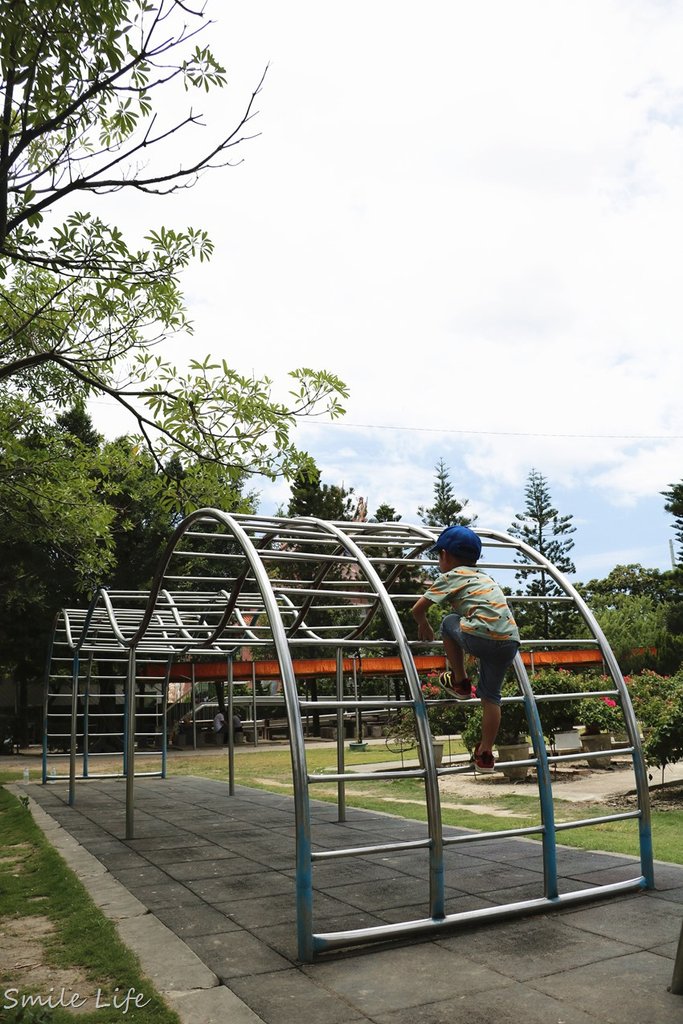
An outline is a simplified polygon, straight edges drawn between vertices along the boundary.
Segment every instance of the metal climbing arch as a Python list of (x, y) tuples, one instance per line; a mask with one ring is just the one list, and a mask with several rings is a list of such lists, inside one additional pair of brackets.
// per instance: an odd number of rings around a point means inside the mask
[[(427, 527), (399, 523), (357, 523), (228, 514), (216, 509), (202, 509), (183, 520), (166, 548), (149, 594), (98, 591), (87, 611), (65, 611), (59, 617), (46, 677), (44, 781), (49, 781), (46, 762), (50, 739), (58, 735), (68, 738), (70, 765), (70, 801), (76, 798), (76, 747), (81, 746), (84, 776), (93, 774), (87, 760), (92, 683), (96, 677), (102, 694), (111, 680), (120, 699), (119, 722), (126, 788), (126, 832), (134, 836), (135, 754), (146, 731), (140, 701), (153, 701), (147, 716), (161, 722), (161, 775), (165, 773), (166, 701), (170, 669), (174, 659), (203, 655), (225, 658), (229, 716), (232, 711), (232, 669), (237, 651), (247, 644), (255, 656), (278, 659), (291, 746), (296, 824), (296, 887), (298, 952), (304, 962), (329, 949), (401, 936), (421, 934), (471, 921), (557, 906), (654, 884), (647, 780), (638, 727), (619, 666), (590, 610), (570, 583), (547, 560), (525, 544), (502, 532), (476, 528), (484, 546), (480, 566), (512, 589), (520, 575), (541, 574), (555, 584), (549, 597), (513, 596), (511, 602), (539, 601), (570, 616), (572, 638), (524, 640), (527, 652), (574, 646), (599, 650), (609, 682), (600, 691), (563, 694), (561, 699), (578, 701), (594, 695), (612, 696), (621, 707), (627, 739), (618, 752), (632, 761), (638, 809), (576, 821), (556, 822), (553, 795), (553, 765), (602, 756), (585, 752), (562, 754), (547, 749), (538, 708), (558, 695), (536, 693), (519, 654), (513, 666), (520, 693), (503, 701), (524, 703), (532, 751), (526, 763), (537, 775), (540, 820), (530, 827), (486, 833), (445, 834), (441, 814), (439, 779), (470, 770), (467, 765), (436, 766), (432, 746), (426, 701), (415, 661), (416, 655), (441, 646), (408, 639), (404, 627), (409, 608), (423, 592), (425, 575), (434, 567), (425, 554), (438, 534)], [(314, 873), (317, 865), (336, 859), (423, 850), (430, 876), (423, 917), (395, 924), (327, 933), (315, 929)], [(406, 842), (391, 841), (372, 847), (317, 848), (309, 802), (317, 784), (336, 782), (339, 820), (344, 821), (346, 788), (356, 782), (380, 786), (388, 780), (409, 777), (422, 782), (426, 812), (424, 837)], [(446, 849), (457, 844), (513, 836), (539, 836), (544, 854), (543, 884), (536, 898), (463, 913), (451, 913), (446, 900)], [(558, 838), (567, 829), (632, 818), (640, 836), (640, 871), (628, 880), (559, 893), (557, 864)], [(402, 710), (413, 717), (421, 764), (408, 770), (351, 771), (346, 767), (343, 724), (345, 713)], [(321, 775), (308, 772), (302, 719), (313, 711), (337, 716), (337, 771)], [(401, 659), (402, 684), (392, 695), (367, 694), (362, 676), (349, 691), (344, 664), (359, 653)], [(312, 701), (301, 694), (295, 658), (310, 655), (337, 659), (335, 695)], [(144, 662), (155, 663), (160, 685), (150, 699), (148, 674), (139, 672)], [(229, 743), (230, 788), (233, 792), (234, 751)], [(70, 729), (59, 733), (60, 714)], [(55, 712), (56, 694), (66, 703)]]

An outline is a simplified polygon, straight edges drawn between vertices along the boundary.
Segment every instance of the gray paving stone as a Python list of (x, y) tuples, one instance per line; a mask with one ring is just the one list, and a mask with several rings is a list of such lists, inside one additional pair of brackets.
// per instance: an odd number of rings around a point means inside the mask
[[(425, 902), (414, 905), (382, 909), (376, 912), (378, 917), (387, 923), (396, 923), (408, 920), (419, 920), (425, 917)], [(456, 914), (493, 906), (491, 900), (470, 894), (460, 894), (451, 897), (447, 900), (445, 909), (447, 914)]]
[[(292, 962), (298, 962), (298, 949), (296, 929), (288, 922), (283, 924), (270, 923), (265, 926), (251, 928), (255, 936), (259, 938)], [(380, 926), (385, 923), (379, 916), (374, 916), (358, 911), (350, 911), (337, 918), (333, 918), (320, 921), (316, 915), (314, 919), (314, 929), (315, 933), (346, 931)]]
[(422, 897), (426, 909), (428, 904), (429, 890), (427, 881), (409, 876), (402, 876), (368, 882), (358, 882), (350, 884), (326, 887), (321, 890), (324, 894), (332, 897), (352, 907), (377, 912), (390, 907), (400, 907), (408, 903), (417, 904)]
[(654, 866), (655, 890), (662, 891), (679, 888), (681, 884), (681, 877), (683, 870), (681, 866), (660, 862), (655, 862)]
[(232, 979), (230, 987), (268, 1024), (299, 1024), (303, 1021), (309, 1021), (315, 1024), (343, 1024), (366, 1019), (365, 1015), (351, 1007), (345, 999), (316, 984), (316, 980), (305, 976), (298, 970), (292, 969), (274, 974), (261, 974), (256, 977)]
[(263, 941), (241, 929), (203, 936), (187, 936), (186, 940), (189, 946), (212, 971), (225, 983), (229, 983), (230, 979), (290, 969), (291, 963)]
[(243, 875), (236, 874), (222, 879), (201, 880), (197, 882), (187, 881), (187, 887), (220, 909), (232, 901), (267, 895), (294, 894), (295, 888), (293, 879), (276, 872), (259, 871)]
[[(349, 959), (303, 967), (305, 974), (314, 981), (340, 996), (361, 1013), (374, 1018), (378, 1014), (393, 1010), (411, 1008), (452, 997), (455, 983), (460, 995), (471, 998), (474, 994), (498, 988), (504, 981), (502, 975), (487, 967), (472, 963), (465, 972), (460, 967), (452, 952), (431, 941), (393, 949), (366, 951)], [(463, 1021), (470, 1018), (463, 1015)]]
[[(228, 903), (221, 903), (220, 906), (228, 913), (231, 918), (249, 930), (262, 927), (288, 922), (294, 930), (296, 919), (296, 905), (294, 887), (289, 892), (250, 899), (238, 899)], [(348, 911), (348, 907), (339, 901), (330, 897), (316, 894), (314, 901), (315, 920), (322, 926), (327, 919), (340, 917)]]
[(118, 922), (117, 927), (123, 942), (134, 948), (140, 960), (143, 970), (157, 988), (167, 990), (208, 989), (217, 985), (217, 977), (198, 956), (190, 950), (184, 942), (151, 914), (143, 917), (125, 919)]
[(140, 837), (126, 841), (126, 845), (131, 849), (140, 852), (168, 849), (180, 849), (185, 850), (196, 847), (211, 847), (210, 842), (202, 837), (193, 836), (179, 828), (173, 833), (156, 836)]
[(169, 1006), (178, 1014), (183, 1024), (254, 1024), (258, 1024), (263, 1020), (226, 986), (220, 985), (208, 990), (182, 992), (164, 992), (164, 997)]
[(111, 876), (106, 875), (102, 878), (92, 879), (81, 879), (92, 900), (110, 919), (117, 920), (125, 918), (142, 916), (147, 913), (147, 907)]
[(657, 955), (665, 957), (671, 960), (675, 960), (678, 948), (678, 941), (675, 941), (652, 947), (649, 951)]
[(190, 862), (197, 863), (201, 861), (212, 863), (232, 858), (236, 855), (231, 851), (223, 849), (213, 844), (207, 844), (200, 846), (192, 846), (182, 849), (176, 847), (157, 849), (144, 849), (140, 853), (148, 862), (164, 868), (168, 864), (178, 864), (182, 862)]
[(606, 1024), (602, 1015), (594, 1016), (537, 991), (531, 991), (524, 985), (509, 982), (483, 994), (475, 993), (456, 994), (447, 1000), (432, 1002), (388, 1013), (380, 1013), (373, 1016), (373, 1024), (494, 1024), (556, 1024)]
[(456, 937), (438, 939), (439, 945), (459, 956), (483, 966), (487, 966), (516, 981), (523, 981), (552, 974), (601, 959), (610, 958), (631, 953), (635, 947), (626, 941), (607, 940), (566, 923), (568, 919), (557, 920), (553, 915), (534, 914), (505, 921), (490, 921), (471, 927)]
[(543, 895), (542, 878), (537, 871), (529, 870), (517, 864), (509, 864), (498, 870), (492, 869), (489, 862), (446, 874), (446, 884), (463, 892), (474, 894), (487, 894), (494, 884), (498, 888), (511, 888), (521, 885), (536, 886), (538, 898)]
[(142, 866), (111, 867), (111, 874), (126, 887), (132, 890), (145, 886), (161, 885), (168, 882), (168, 874), (145, 861)]
[(517, 839), (473, 842), (462, 846), (458, 849), (471, 851), (473, 855), (483, 860), (492, 860), (502, 863), (506, 863), (523, 860), (526, 866), (538, 866), (542, 869), (543, 856), (541, 842), (521, 838)]
[(644, 893), (648, 898), (664, 900), (665, 902), (681, 904), (683, 903), (683, 886), (680, 887), (661, 890), (648, 890)]
[(239, 929), (240, 925), (225, 914), (201, 902), (199, 906), (168, 906), (155, 908), (154, 915), (182, 938), (189, 936), (209, 935), (213, 933)]
[[(331, 885), (338, 885), (356, 883), (378, 882), (390, 879), (414, 877), (388, 866), (363, 858), (341, 858), (328, 861), (316, 862), (313, 867), (314, 885), (322, 890)], [(286, 872), (293, 876), (294, 872)], [(423, 877), (427, 877), (426, 872)]]
[(629, 955), (603, 960), (547, 977), (536, 979), (530, 983), (535, 988), (561, 1001), (595, 1015), (605, 1024), (640, 1024), (651, 1021), (657, 1024), (680, 1024), (683, 1012), (683, 999), (666, 991), (671, 981), (671, 962), (667, 959), (649, 952), (634, 952)]
[(244, 860), (234, 855), (210, 859), (205, 857), (195, 860), (191, 859), (180, 862), (169, 862), (163, 864), (163, 869), (170, 877), (183, 882), (221, 879), (241, 874), (235, 867)]
[(180, 883), (174, 883), (169, 880), (158, 885), (151, 885), (131, 886), (130, 890), (132, 894), (151, 910), (164, 906), (198, 906), (202, 904), (202, 899)]
[(681, 927), (681, 915), (679, 907), (674, 904), (668, 904), (661, 900), (650, 899), (639, 893), (628, 905), (621, 902), (604, 902), (598, 907), (583, 907), (563, 916), (564, 921), (587, 932), (607, 937), (621, 939), (627, 943), (631, 939), (640, 947), (646, 949), (678, 938)]

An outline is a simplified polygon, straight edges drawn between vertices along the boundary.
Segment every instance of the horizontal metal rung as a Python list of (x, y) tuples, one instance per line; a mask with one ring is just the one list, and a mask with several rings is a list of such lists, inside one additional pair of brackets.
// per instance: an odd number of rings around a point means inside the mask
[(635, 749), (633, 746), (606, 751), (590, 752), (584, 751), (562, 755), (549, 755), (547, 759), (549, 764), (560, 763), (569, 763), (575, 761), (582, 761), (599, 756), (604, 758), (614, 756), (615, 753), (626, 754), (633, 754)]
[(561, 702), (567, 700), (571, 700), (582, 699), (587, 697), (610, 696), (619, 696), (619, 691), (615, 689), (610, 690), (596, 691), (583, 691), (560, 694), (550, 694), (534, 693), (534, 697), (537, 703), (550, 702)]
[(355, 856), (361, 856), (389, 852), (430, 848), (433, 843), (428, 839), (390, 843), (372, 846), (366, 846), (316, 852), (311, 853), (312, 862)]
[(525, 835), (541, 834), (545, 832), (545, 827), (542, 823), (536, 826), (530, 826), (522, 828), (502, 830), (491, 832), (482, 832), (470, 833), (453, 837), (451, 836), (444, 836), (443, 842), (444, 846), (483, 841), (488, 841), (494, 839), (507, 838)]
[(315, 774), (307, 776), (309, 783), (321, 783), (345, 781), (378, 781), (390, 779), (422, 778), (426, 775), (424, 768), (410, 770), (366, 772), (354, 772), (339, 774)]
[(557, 832), (580, 827), (588, 827), (592, 825), (602, 824), (622, 820), (640, 818), (643, 813), (639, 810), (628, 812), (623, 812), (616, 814), (603, 816), (556, 824), (555, 829)]
[(306, 710), (332, 710), (337, 709), (342, 710), (363, 709), (367, 710), (376, 709), (384, 709), (389, 710), (396, 708), (415, 707), (417, 702), (410, 700), (385, 699), (374, 700), (350, 699), (340, 701), (326, 700), (314, 701), (308, 700), (299, 702), (299, 708)]

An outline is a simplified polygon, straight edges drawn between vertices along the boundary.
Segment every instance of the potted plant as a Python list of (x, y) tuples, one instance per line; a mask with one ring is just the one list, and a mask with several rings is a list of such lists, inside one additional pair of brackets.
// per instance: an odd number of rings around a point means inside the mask
[(466, 726), (471, 708), (463, 706), (452, 700), (444, 699), (444, 692), (438, 681), (437, 673), (429, 673), (422, 681), (422, 691), (424, 699), (431, 702), (428, 708), (428, 716), (430, 731), (433, 737), (458, 735)]
[[(529, 765), (514, 765), (509, 762), (529, 759), (528, 724), (523, 702), (511, 704), (503, 704), (501, 712), (501, 722), (496, 741), (499, 762), (503, 765), (500, 770), (511, 781), (523, 781), (527, 777)], [(482, 712), (479, 706), (471, 712), (466, 726), (462, 733), (462, 740), (472, 754), (481, 737)], [(505, 683), (502, 692), (503, 696), (519, 696), (520, 692), (516, 683)]]
[[(582, 747), (584, 752), (610, 751), (612, 746), (612, 732), (618, 730), (623, 724), (623, 718), (619, 712), (619, 708), (616, 701), (606, 696), (586, 697), (577, 707), (577, 721), (583, 726)], [(592, 758), (589, 762), (590, 767), (608, 767), (609, 763), (601, 759), (597, 764)]]
[[(501, 710), (501, 720), (496, 742), (500, 762), (504, 762), (527, 760), (529, 756), (528, 722), (524, 703), (520, 701), (513, 703), (503, 703)], [(504, 775), (512, 781), (523, 781), (528, 775), (528, 765), (518, 766), (509, 765), (501, 768)], [(502, 686), (502, 697), (521, 697), (520, 691), (516, 682), (507, 682)]]
[[(577, 718), (576, 702), (572, 700), (539, 701), (538, 708), (544, 734), (556, 751), (564, 753), (581, 750), (581, 741), (579, 732), (576, 726)], [(531, 678), (532, 688), (536, 694), (557, 695), (575, 693), (585, 689), (585, 685), (579, 677), (564, 669), (542, 669)]]
[[(438, 737), (453, 735), (460, 732), (467, 720), (467, 713), (464, 708), (445, 698), (443, 689), (437, 682), (436, 673), (432, 673), (421, 682), (423, 696), (426, 701), (435, 702), (430, 704), (427, 712), (434, 758), (438, 767), (443, 761), (444, 744)], [(392, 725), (392, 740), (401, 746), (403, 741), (406, 749), (418, 746), (418, 757), (421, 763), (422, 758), (417, 735), (415, 713), (411, 710), (403, 709)]]
[(612, 732), (623, 730), (623, 717), (620, 713), (619, 706), (614, 699), (605, 695), (584, 698), (578, 705), (576, 715), (577, 722), (584, 728), (583, 737), (605, 734), (611, 737)]

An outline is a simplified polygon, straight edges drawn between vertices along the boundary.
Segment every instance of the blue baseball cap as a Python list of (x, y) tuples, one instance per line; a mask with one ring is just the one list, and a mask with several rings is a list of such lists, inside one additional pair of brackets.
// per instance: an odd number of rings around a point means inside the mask
[(454, 525), (443, 530), (435, 543), (428, 551), (429, 556), (436, 556), (440, 550), (444, 550), (454, 555), (463, 556), (478, 560), (481, 554), (482, 546), (481, 540), (476, 533), (467, 527), (458, 525)]

